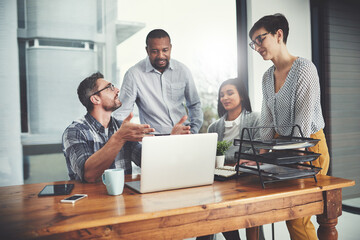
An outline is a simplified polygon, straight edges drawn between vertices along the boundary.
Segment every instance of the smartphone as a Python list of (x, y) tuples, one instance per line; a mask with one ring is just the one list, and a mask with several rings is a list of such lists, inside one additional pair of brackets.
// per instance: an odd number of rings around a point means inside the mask
[(38, 195), (39, 197), (44, 196), (51, 196), (62, 195), (66, 195), (70, 194), (73, 188), (74, 188), (74, 184), (58, 184), (56, 185), (47, 185), (40, 191)]
[(78, 201), (88, 196), (86, 195), (88, 194), (75, 194), (71, 196), (61, 200), (60, 202), (65, 203), (71, 203), (73, 204)]

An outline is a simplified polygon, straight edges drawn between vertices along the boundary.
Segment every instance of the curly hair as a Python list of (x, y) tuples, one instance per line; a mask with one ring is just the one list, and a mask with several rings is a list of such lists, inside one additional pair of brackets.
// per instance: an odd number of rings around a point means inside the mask
[(168, 37), (170, 42), (171, 42), (170, 36), (169, 35), (165, 30), (161, 29), (155, 29), (151, 31), (150, 31), (147, 36), (146, 39), (146, 46), (150, 45), (147, 43), (149, 43), (149, 39), (159, 38), (163, 38)]

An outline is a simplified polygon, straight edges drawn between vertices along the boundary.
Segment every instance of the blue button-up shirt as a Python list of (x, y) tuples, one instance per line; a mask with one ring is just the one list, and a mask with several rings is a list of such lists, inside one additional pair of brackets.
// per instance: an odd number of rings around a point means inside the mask
[(169, 63), (169, 67), (162, 73), (158, 71), (152, 66), (148, 57), (129, 69), (125, 75), (123, 83), (120, 92), (120, 100), (123, 106), (114, 112), (115, 116), (120, 119), (124, 119), (133, 111), (134, 103), (138, 106), (141, 123), (148, 124), (157, 131), (155, 133), (170, 133), (173, 127), (184, 115), (188, 115), (189, 117), (185, 125), (191, 125), (191, 133), (197, 133), (202, 125), (203, 121), (203, 115), (200, 100), (190, 70), (183, 64), (175, 60), (171, 59)]
[[(75, 121), (67, 127), (63, 134), (62, 140), (63, 150), (66, 160), (69, 176), (71, 180), (77, 180), (84, 181), (84, 166), (87, 159), (93, 154), (104, 146), (112, 135), (120, 128), (122, 121), (116, 119), (112, 116), (108, 128), (108, 134), (105, 133), (105, 128), (93, 117), (88, 113), (82, 118)], [(131, 161), (133, 161), (136, 165), (140, 166), (141, 160), (141, 144), (137, 142), (126, 142), (126, 143), (117, 155), (112, 164), (107, 168), (123, 168), (126, 174), (130, 174), (132, 170)]]

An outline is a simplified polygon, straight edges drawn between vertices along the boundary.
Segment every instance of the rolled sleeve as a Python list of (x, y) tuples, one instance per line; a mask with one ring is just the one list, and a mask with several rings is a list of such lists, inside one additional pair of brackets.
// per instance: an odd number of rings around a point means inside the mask
[(63, 135), (63, 150), (66, 160), (69, 176), (71, 180), (77, 180), (84, 181), (84, 166), (86, 161), (93, 153), (93, 151), (89, 145), (89, 143), (86, 138), (79, 129), (73, 128), (68, 128)]
[(197, 89), (194, 82), (193, 78), (189, 70), (186, 67), (188, 81), (185, 90), (186, 105), (189, 111), (190, 123), (191, 129), (190, 129), (192, 133), (198, 133), (203, 123), (203, 112), (202, 112), (200, 99), (198, 95)]
[(319, 79), (315, 67), (311, 69), (310, 65), (303, 68), (305, 69), (301, 69), (298, 82), (300, 83), (297, 89), (296, 95), (297, 99), (295, 103), (295, 120), (294, 122), (300, 126), (305, 137), (310, 137), (311, 134), (321, 129), (313, 126), (314, 119), (317, 119), (315, 115), (318, 111), (314, 111), (319, 104), (320, 100), (320, 88)]

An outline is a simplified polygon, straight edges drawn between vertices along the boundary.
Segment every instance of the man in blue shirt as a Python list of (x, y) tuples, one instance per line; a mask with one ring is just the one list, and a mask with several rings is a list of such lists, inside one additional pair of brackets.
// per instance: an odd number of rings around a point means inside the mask
[(189, 120), (185, 124), (191, 126), (190, 132), (194, 133), (198, 132), (203, 122), (203, 115), (200, 100), (190, 70), (183, 64), (175, 60), (170, 58), (172, 47), (170, 37), (167, 32), (161, 29), (155, 29), (148, 34), (146, 40), (146, 45), (147, 57), (129, 69), (125, 75), (121, 89), (120, 99), (123, 104), (122, 108), (113, 113), (120, 119), (124, 119), (133, 109), (135, 103), (137, 104), (141, 123), (151, 125), (156, 131), (156, 133), (169, 133), (174, 125), (185, 115), (189, 115)]
[[(95, 182), (100, 178), (105, 169), (112, 168), (123, 168), (126, 174), (130, 174), (132, 170), (131, 161), (140, 167), (141, 161), (141, 144), (139, 143), (145, 135), (156, 131), (147, 124), (137, 124), (129, 122), (133, 116), (132, 112), (122, 121), (111, 116), (112, 112), (117, 109), (122, 105), (118, 97), (119, 89), (109, 82), (105, 80), (102, 74), (98, 72), (83, 80), (80, 84), (77, 91), (80, 102), (87, 108), (87, 114), (81, 119), (75, 121), (65, 129), (63, 136), (63, 150), (66, 160), (69, 176), (71, 180), (77, 180), (87, 182)], [(190, 133), (190, 127), (182, 125), (186, 120), (185, 116), (172, 129), (171, 134), (186, 134)]]

